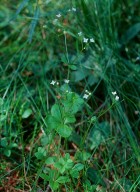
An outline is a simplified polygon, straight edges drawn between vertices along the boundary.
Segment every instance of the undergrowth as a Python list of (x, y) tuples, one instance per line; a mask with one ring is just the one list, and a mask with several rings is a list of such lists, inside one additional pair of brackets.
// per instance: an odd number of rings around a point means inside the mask
[(139, 131), (140, 121), (140, 48), (139, 41), (140, 35), (139, 8), (140, 4), (138, 0), (129, 0), (125, 1), (115, 0), (96, 0), (92, 1), (88, 0), (67, 1), (59, 0), (35, 1), (23, 0), (14, 3), (4, 0), (0, 7), (0, 59), (0, 138), (0, 150), (1, 154), (0, 167), (0, 191), (21, 191), (46, 192), (50, 191), (85, 192), (95, 191), (106, 192), (138, 192), (140, 188), (140, 172), (139, 165), (140, 161), (139, 142), (140, 135)]

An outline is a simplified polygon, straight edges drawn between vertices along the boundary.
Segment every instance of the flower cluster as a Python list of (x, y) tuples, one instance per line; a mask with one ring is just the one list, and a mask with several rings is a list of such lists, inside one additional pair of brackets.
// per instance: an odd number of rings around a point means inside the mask
[(71, 11), (76, 12), (76, 8), (74, 7), (71, 8), (73, 9), (68, 9), (68, 13), (69, 12)]
[(111, 92), (113, 93), (111, 94), (115, 96), (115, 100), (118, 101), (119, 100), (119, 96), (118, 96), (116, 91), (113, 91), (115, 92)]
[[(54, 80), (53, 80), (49, 83), (54, 86), (55, 84), (58, 85), (59, 85), (59, 82), (58, 82)], [(64, 83), (69, 84), (70, 80), (66, 79), (64, 79)]]
[(67, 84), (68, 84), (70, 80), (66, 79), (63, 81)]
[(78, 32), (78, 36), (82, 36), (82, 32), (80, 32), (82, 31)]
[(52, 80), (50, 84), (54, 86), (55, 84), (58, 85), (59, 85), (59, 82)]
[(83, 96), (84, 99), (88, 99), (91, 94), (92, 93), (87, 90), (85, 90), (85, 94)]
[(60, 18), (61, 16), (60, 12), (59, 14), (56, 15), (56, 17)]
[(90, 43), (94, 43), (95, 42), (93, 38), (91, 38), (89, 39), (84, 37), (83, 40), (84, 43), (88, 43), (89, 40)]

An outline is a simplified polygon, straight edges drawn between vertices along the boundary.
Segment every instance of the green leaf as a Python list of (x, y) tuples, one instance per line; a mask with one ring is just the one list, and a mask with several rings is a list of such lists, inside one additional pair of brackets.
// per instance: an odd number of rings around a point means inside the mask
[(79, 176), (79, 172), (77, 170), (73, 169), (70, 171), (70, 173), (71, 177), (76, 178), (80, 177)]
[(101, 143), (105, 142), (106, 138), (107, 140), (110, 135), (110, 128), (109, 123), (105, 121), (106, 122), (99, 123), (94, 125), (92, 129), (91, 130), (90, 135), (89, 133), (90, 147), (91, 150), (95, 148), (96, 147), (98, 147)]
[(46, 155), (47, 153), (45, 148), (41, 147), (38, 147), (38, 152), (35, 153), (35, 156), (38, 157), (36, 158), (40, 160), (43, 159)]
[(88, 76), (89, 76), (90, 72), (88, 69), (83, 68), (79, 68), (78, 70), (73, 72), (72, 75), (73, 78), (75, 82), (78, 82), (84, 79)]
[(6, 147), (8, 144), (7, 138), (3, 137), (5, 138), (2, 138), (0, 143), (2, 147)]
[(44, 162), (48, 165), (50, 165), (55, 163), (56, 157), (51, 157), (47, 158), (48, 159)]
[(70, 180), (68, 176), (60, 176), (56, 181), (56, 182), (64, 184), (63, 183), (71, 182), (70, 181)]
[(60, 88), (61, 91), (66, 94), (70, 94), (65, 91), (71, 92), (71, 88), (70, 88), (69, 84), (65, 84), (67, 83), (63, 84)]
[(5, 120), (6, 119), (6, 115), (2, 115), (4, 114), (0, 115), (0, 120), (1, 122)]
[(52, 141), (52, 134), (48, 134), (50, 135), (43, 135), (41, 138), (41, 142), (42, 146), (46, 146), (48, 144)]
[(97, 121), (97, 117), (96, 116), (92, 116), (94, 117), (91, 117), (90, 121), (91, 123), (95, 123)]
[[(54, 165), (54, 167), (58, 169), (58, 170), (62, 170), (62, 169), (64, 165), (62, 163), (58, 162), (57, 161)], [(65, 171), (65, 170), (64, 169), (64, 171)]]
[(53, 181), (57, 179), (59, 175), (58, 171), (56, 170), (51, 170), (50, 169), (49, 174), (50, 181)]
[(80, 110), (83, 106), (84, 102), (84, 100), (79, 97), (80, 96), (74, 93), (69, 93), (68, 95), (67, 93), (67, 97), (66, 100), (63, 101), (64, 109), (65, 107), (65, 112), (70, 114), (74, 114)]
[(60, 105), (56, 104), (54, 104), (51, 109), (51, 113), (53, 117), (56, 117), (54, 118), (61, 122), (62, 119), (63, 109)]
[(24, 118), (28, 118), (32, 113), (32, 111), (29, 107), (27, 110), (26, 109), (22, 115), (23, 120)]
[(58, 189), (59, 187), (59, 183), (55, 181), (50, 181), (50, 183), (49, 183), (52, 190), (54, 191)]
[(4, 155), (7, 155), (5, 156), (10, 157), (11, 153), (11, 150), (9, 149), (5, 149), (4, 151)]
[(39, 176), (46, 181), (49, 181), (50, 180), (49, 176), (43, 173), (42, 172)]
[(77, 153), (76, 151), (75, 158), (78, 159), (80, 161), (86, 161), (90, 158), (91, 154), (87, 152), (83, 151), (83, 152), (78, 151)]
[(65, 167), (67, 170), (72, 168), (74, 164), (72, 160), (70, 159), (68, 159), (66, 163)]
[(69, 126), (62, 124), (60, 125), (56, 128), (56, 130), (60, 136), (66, 138), (70, 136), (72, 132), (72, 128)]
[(77, 70), (77, 66), (72, 64), (71, 65), (70, 63), (69, 68), (74, 71)]
[(80, 163), (77, 163), (72, 169), (77, 171), (81, 171), (84, 167), (84, 165)]
[(66, 153), (64, 157), (64, 158), (66, 161), (70, 159), (70, 154), (68, 153)]
[(54, 117), (50, 115), (48, 115), (45, 120), (49, 130), (52, 130), (57, 128), (58, 126), (59, 124), (60, 126), (60, 121)]
[(75, 119), (74, 115), (66, 114), (64, 118), (64, 124), (70, 123), (74, 123), (76, 121), (76, 117)]
[(18, 147), (17, 143), (12, 142), (9, 146), (11, 148), (17, 148)]
[(92, 133), (92, 138), (90, 138), (90, 139), (92, 143), (90, 147), (91, 150), (95, 148), (96, 147), (97, 147), (104, 141), (104, 137), (100, 131), (101, 130), (94, 130), (93, 135)]

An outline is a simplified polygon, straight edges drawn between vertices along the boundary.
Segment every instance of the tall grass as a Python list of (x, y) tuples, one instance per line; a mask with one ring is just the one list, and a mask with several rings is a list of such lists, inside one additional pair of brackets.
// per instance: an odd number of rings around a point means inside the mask
[[(0, 147), (2, 155), (0, 169), (0, 190), (6, 191), (10, 190), (21, 191), (40, 191), (51, 190), (47, 182), (40, 177), (41, 171), (49, 168), (45, 164), (45, 158), (39, 161), (35, 155), (42, 144), (47, 148), (47, 157), (54, 155), (60, 158), (69, 153), (74, 163), (81, 162), (84, 166), (84, 170), (81, 171), (77, 180), (73, 179), (71, 184), (63, 183), (56, 191), (121, 191), (136, 192), (140, 190), (139, 181), (139, 172), (140, 154), (139, 150), (140, 100), (140, 68), (139, 64), (140, 58), (139, 33), (140, 29), (139, 16), (139, 1), (135, 0), (120, 1), (116, 0), (83, 0), (68, 2), (62, 0), (56, 1), (39, 1), (33, 2), (24, 0), (13, 4), (5, 0), (0, 6), (1, 10), (0, 17), (1, 22), (0, 27), (0, 38), (1, 36), (0, 49), (1, 60), (0, 69), (0, 132), (1, 143)], [(71, 91), (75, 92), (82, 97), (87, 89), (92, 93), (88, 100), (85, 100), (84, 108), (75, 115), (77, 121), (73, 125), (73, 134), (67, 139), (62, 138), (55, 132), (49, 133), (46, 118), (53, 105), (61, 100), (61, 91), (66, 88), (64, 84), (64, 79), (69, 79), (71, 83), (66, 87)], [(59, 81), (60, 88), (50, 85), (51, 80)], [(84, 161), (84, 157), (78, 157), (78, 152), (82, 152), (83, 156), (89, 154), (91, 156)], [(119, 97), (119, 101), (115, 101), (114, 90)], [(88, 43), (83, 42), (83, 38), (88, 38)], [(48, 136), (48, 141), (42, 139)], [(81, 37), (77, 34), (82, 31)], [(61, 13), (61, 18), (56, 16)], [(93, 38), (94, 43), (89, 40)]]

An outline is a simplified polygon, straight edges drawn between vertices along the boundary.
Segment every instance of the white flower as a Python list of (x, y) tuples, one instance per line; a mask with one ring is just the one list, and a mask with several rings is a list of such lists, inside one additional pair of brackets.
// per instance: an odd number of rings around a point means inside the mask
[(117, 102), (119, 100), (119, 96), (116, 96), (115, 99)]
[(52, 80), (50, 84), (55, 85), (56, 81)]
[(140, 60), (140, 57), (136, 57), (135, 61), (136, 59), (136, 61)]
[(88, 42), (88, 38), (83, 38), (83, 42), (86, 43)]
[(75, 9), (73, 6), (72, 11), (76, 12), (76, 7)]
[(68, 84), (70, 80), (65, 79), (64, 82)]
[(139, 114), (139, 111), (136, 111), (134, 112), (136, 116), (137, 115)]
[(82, 32), (79, 32), (78, 35), (81, 36), (82, 36)]
[(88, 99), (89, 95), (88, 94), (84, 94), (83, 98), (86, 99)]
[(68, 9), (68, 12), (72, 11), (70, 10), (72, 9)]
[(47, 25), (43, 25), (43, 28), (47, 28)]
[(92, 43), (94, 43), (95, 42), (93, 38), (91, 38), (90, 41)]
[(92, 93), (87, 90), (85, 90), (86, 94), (91, 95), (91, 94)]
[(59, 14), (56, 15), (56, 17), (60, 18), (61, 16), (60, 12)]
[(112, 95), (116, 95), (117, 94), (115, 90), (113, 93), (112, 91)]

